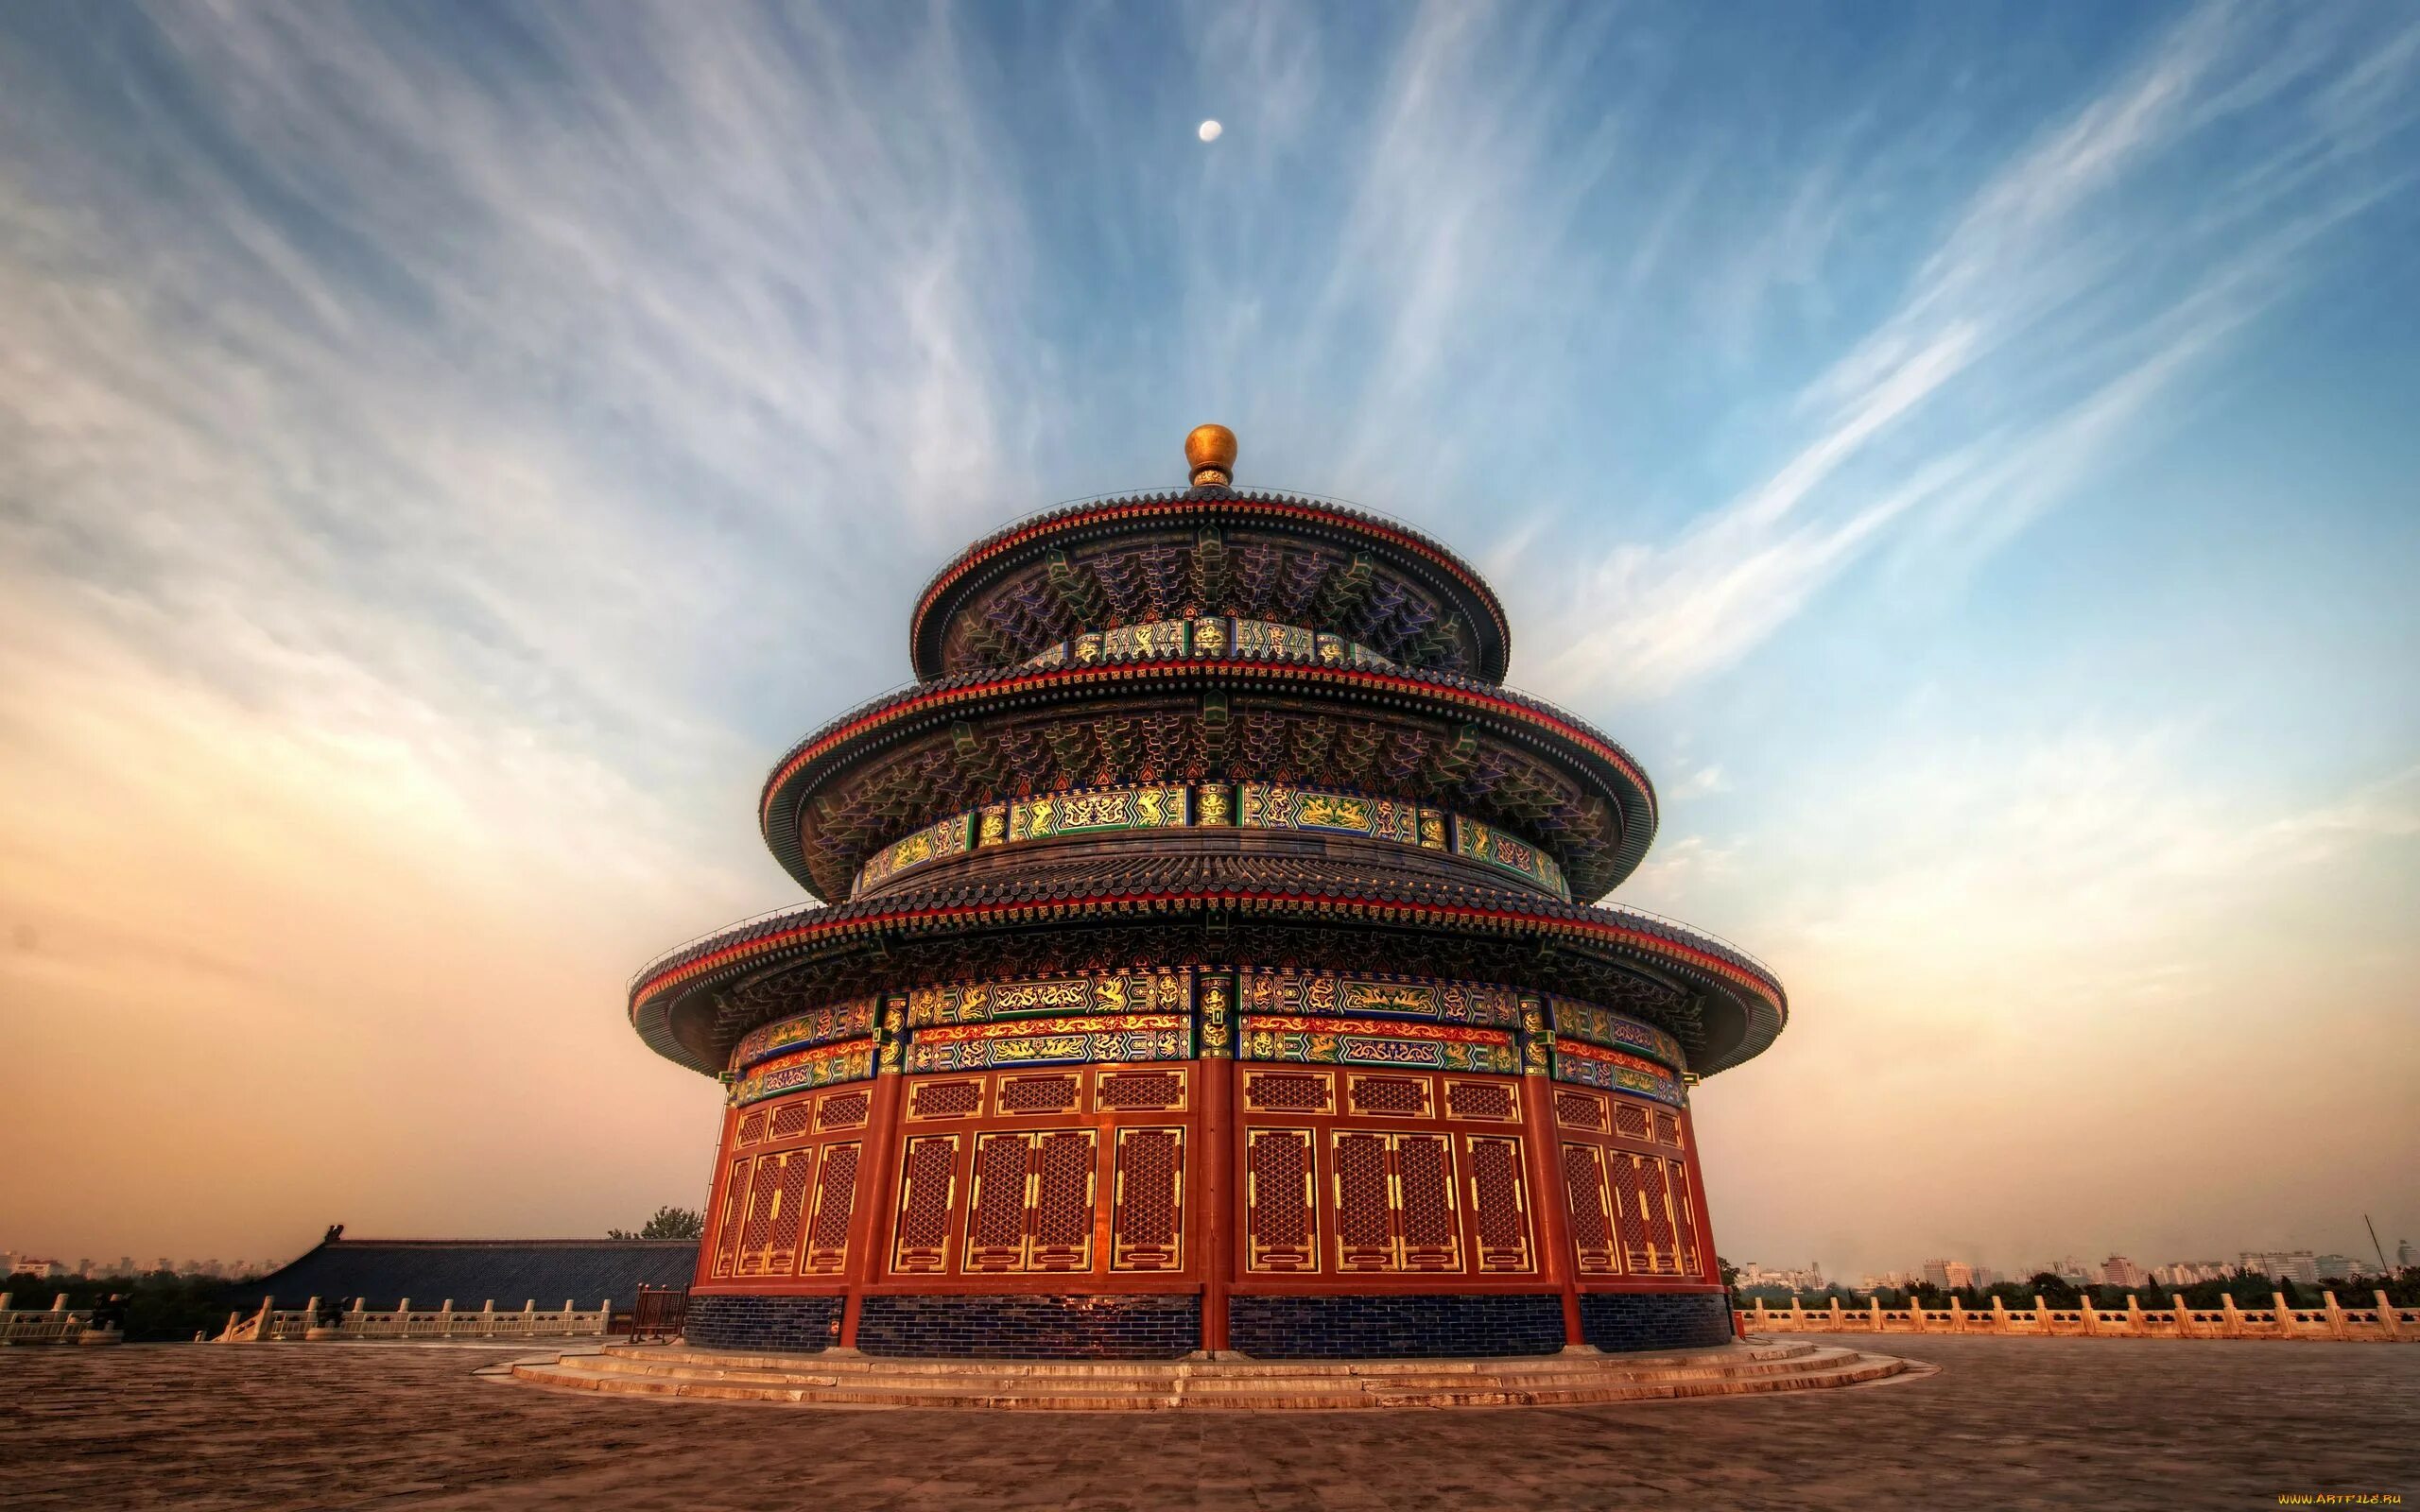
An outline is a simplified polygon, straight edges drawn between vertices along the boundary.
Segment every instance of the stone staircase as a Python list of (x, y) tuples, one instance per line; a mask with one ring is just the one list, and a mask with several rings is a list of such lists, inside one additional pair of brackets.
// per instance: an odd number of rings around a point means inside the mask
[(889, 1359), (839, 1352), (788, 1355), (628, 1345), (514, 1365), (512, 1379), (539, 1386), (631, 1396), (853, 1406), (1129, 1411), (1187, 1409), (1272, 1410), (1583, 1404), (1808, 1390), (1879, 1382), (1910, 1371), (1908, 1361), (1803, 1342), (1753, 1342), (1670, 1353), (1616, 1354), (1574, 1350), (1551, 1356), (1488, 1359), (1310, 1362), (1193, 1358), (1176, 1361), (1003, 1361)]

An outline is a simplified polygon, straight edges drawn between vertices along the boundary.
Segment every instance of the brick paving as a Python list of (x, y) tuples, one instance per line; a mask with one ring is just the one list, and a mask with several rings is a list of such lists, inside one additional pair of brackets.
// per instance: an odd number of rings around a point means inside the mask
[(1904, 1383), (1798, 1396), (1596, 1408), (1159, 1416), (808, 1410), (569, 1397), (472, 1378), (473, 1370), (530, 1352), (463, 1346), (179, 1346), (0, 1349), (0, 1508), (842, 1508), (1316, 1509), (1320, 1512), (1641, 1507), (2274, 1507), (2281, 1492), (2420, 1492), (2420, 1348), (2377, 1345), (1890, 1338), (1891, 1352), (1940, 1366), (1940, 1373)]

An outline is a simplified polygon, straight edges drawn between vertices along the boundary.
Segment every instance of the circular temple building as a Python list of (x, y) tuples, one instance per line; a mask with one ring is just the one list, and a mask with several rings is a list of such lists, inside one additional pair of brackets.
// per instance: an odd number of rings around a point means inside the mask
[(1758, 961), (1665, 919), (1599, 903), (1645, 857), (1658, 823), (1655, 793), (1638, 762), (1586, 723), (1503, 686), (1511, 632), (1496, 595), (1460, 557), (1409, 528), (1337, 504), (1233, 487), (1234, 437), (1210, 425), (1187, 438), (1190, 489), (1062, 507), (972, 544), (922, 591), (908, 627), (917, 684), (850, 712), (804, 739), (772, 767), (758, 810), (765, 842), (814, 901), (679, 948), (637, 974), (628, 1011), (660, 1055), (725, 1082), (730, 1094), (685, 1332), (693, 1346), (910, 1356), (1174, 1358), (1203, 1349), (1275, 1359), (1510, 1355), (1695, 1347), (1729, 1340), (1686, 1089), (1766, 1049), (1788, 1016), (1783, 988)]

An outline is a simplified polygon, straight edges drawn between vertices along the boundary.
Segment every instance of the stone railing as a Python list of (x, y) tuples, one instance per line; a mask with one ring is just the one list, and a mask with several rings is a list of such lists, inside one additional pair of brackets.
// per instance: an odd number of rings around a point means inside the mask
[(2230, 1297), (2218, 1309), (2192, 1308), (2180, 1300), (2146, 1308), (2138, 1297), (2129, 1297), (2125, 1310), (2098, 1309), (2087, 1300), (2071, 1309), (2053, 1309), (2037, 1295), (2031, 1309), (2011, 1309), (1996, 1297), (1989, 1310), (1968, 1309), (1954, 1298), (1947, 1309), (1887, 1308), (1877, 1299), (1861, 1308), (1844, 1306), (1836, 1297), (1827, 1308), (1806, 1309), (1794, 1299), (1786, 1311), (1771, 1308), (1760, 1298), (1753, 1308), (1735, 1311), (1741, 1330), (1750, 1332), (1956, 1333), (2040, 1337), (2062, 1336), (2135, 1338), (2273, 1339), (2420, 1342), (2420, 1309), (2395, 1307), (2380, 1290), (2372, 1306), (2342, 1307), (2331, 1290), (2320, 1308), (2293, 1308), (2276, 1292), (2270, 1307), (2242, 1308)]
[(458, 1310), (450, 1298), (436, 1309), (414, 1309), (407, 1297), (391, 1310), (371, 1311), (357, 1298), (350, 1309), (332, 1314), (332, 1321), (321, 1323), (320, 1298), (314, 1297), (302, 1309), (278, 1309), (270, 1297), (252, 1314), (232, 1312), (224, 1331), (209, 1342), (236, 1343), (355, 1339), (454, 1339), (604, 1336), (614, 1314), (610, 1298), (592, 1309), (580, 1309), (568, 1298), (560, 1310), (540, 1311), (531, 1299), (520, 1310), (499, 1311), (492, 1298), (476, 1311)]
[(59, 1294), (47, 1310), (20, 1310), (12, 1308), (13, 1294), (0, 1293), (0, 1344), (41, 1343), (78, 1343), (91, 1328), (91, 1311), (68, 1309), (66, 1294)]

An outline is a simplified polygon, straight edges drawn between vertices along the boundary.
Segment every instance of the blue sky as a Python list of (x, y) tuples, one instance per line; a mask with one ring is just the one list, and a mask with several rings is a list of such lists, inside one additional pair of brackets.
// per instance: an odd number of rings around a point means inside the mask
[[(1348, 497), (1428, 528), (1483, 563), (1513, 615), (1513, 679), (1607, 727), (1657, 774), (1667, 816), (1649, 868), (1619, 895), (1743, 941), (1790, 983), (1797, 1019), (1773, 1053), (1702, 1091), (1719, 1233), (1733, 1257), (1876, 1267), (1954, 1251), (2007, 1265), (2067, 1248), (2162, 1259), (2290, 1242), (2346, 1250), (2366, 1205), (2392, 1235), (2416, 1229), (2412, 908), (2420, 876), (2419, 450), (2419, 22), (2405, 6), (642, 8), (196, 5), (17, 8), (0, 25), (0, 1005), (14, 1037), (0, 1135), (109, 1162), (131, 1200), (104, 1217), (72, 1164), (23, 1206), (21, 1246), (277, 1251), (341, 1217), (359, 1230), (593, 1230), (702, 1191), (714, 1091), (646, 1057), (617, 1022), (621, 977), (659, 946), (791, 896), (750, 822), (765, 765), (804, 729), (903, 678), (909, 596), (960, 541), (1059, 498), (1182, 482), (1181, 436), (1214, 418), (1241, 435), (1240, 481)], [(188, 1139), (110, 1108), (186, 1105)], [(108, 1049), (109, 1085), (42, 1072)]]

